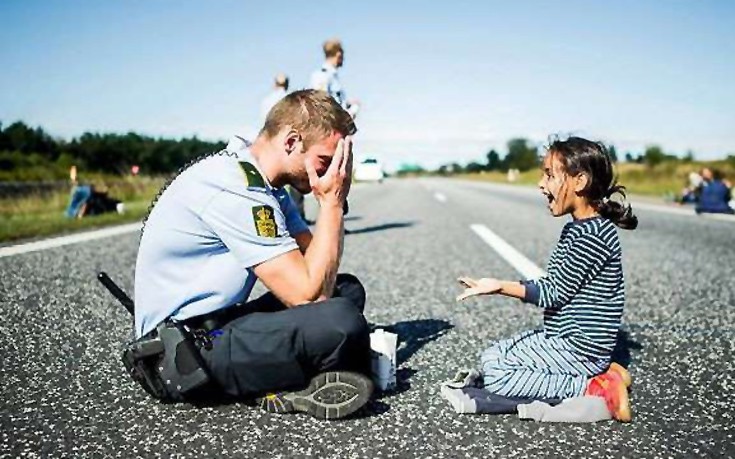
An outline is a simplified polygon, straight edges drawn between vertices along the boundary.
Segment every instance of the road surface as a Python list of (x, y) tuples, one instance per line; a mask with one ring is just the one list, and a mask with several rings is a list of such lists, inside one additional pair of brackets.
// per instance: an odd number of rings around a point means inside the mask
[[(620, 231), (624, 252), (627, 298), (619, 355), (630, 362), (634, 419), (630, 424), (606, 422), (590, 425), (539, 424), (508, 416), (456, 415), (439, 395), (439, 382), (450, 378), (457, 369), (474, 365), (489, 342), (541, 324), (541, 312), (508, 298), (484, 298), (457, 305), (453, 299), (461, 290), (454, 280), (461, 275), (518, 279), (532, 269), (542, 269), (566, 219), (549, 217), (542, 197), (533, 189), (442, 179), (405, 179), (354, 187), (342, 271), (355, 273), (368, 289), (367, 317), (372, 324), (394, 326), (401, 338), (398, 391), (378, 398), (360, 417), (328, 423), (302, 415), (273, 416), (239, 403), (202, 407), (158, 404), (125, 376), (119, 357), (122, 344), (131, 337), (131, 318), (95, 280), (96, 270), (106, 269), (126, 290), (131, 292), (139, 233), (130, 231), (89, 241), (0, 257), (0, 266), (1, 424), (0, 456), (5, 457), (418, 457), (732, 457), (735, 453), (735, 348), (735, 222), (660, 211), (651, 206), (639, 209), (640, 227), (635, 232)], [(502, 255), (480, 236), (488, 231), (513, 250)]]

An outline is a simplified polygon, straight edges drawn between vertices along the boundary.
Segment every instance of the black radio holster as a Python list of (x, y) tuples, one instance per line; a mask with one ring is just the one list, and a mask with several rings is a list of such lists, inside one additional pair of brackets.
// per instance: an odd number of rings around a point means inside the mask
[(182, 401), (193, 395), (196, 389), (201, 388), (210, 382), (210, 377), (193, 333), (184, 325), (178, 322), (167, 320), (157, 326), (154, 331), (128, 344), (122, 354), (122, 360), (128, 372), (136, 382), (140, 384), (146, 392), (155, 398), (165, 401)]

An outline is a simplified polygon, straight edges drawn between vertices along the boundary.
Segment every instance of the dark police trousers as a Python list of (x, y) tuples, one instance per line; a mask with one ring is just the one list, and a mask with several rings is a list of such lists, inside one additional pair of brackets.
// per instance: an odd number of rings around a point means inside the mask
[(201, 353), (214, 379), (229, 396), (250, 397), (268, 392), (303, 388), (313, 376), (324, 371), (347, 370), (370, 375), (370, 345), (368, 324), (362, 313), (365, 302), (365, 290), (356, 277), (348, 274), (338, 274), (334, 298), (288, 309), (270, 292), (257, 299), (225, 310), (217, 317), (222, 333), (214, 338), (211, 350), (202, 349)]

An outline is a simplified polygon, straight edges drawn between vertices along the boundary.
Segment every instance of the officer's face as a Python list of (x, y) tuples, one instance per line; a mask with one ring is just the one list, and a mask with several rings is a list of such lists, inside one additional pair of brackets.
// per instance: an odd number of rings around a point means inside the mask
[(314, 143), (302, 154), (303, 160), (299, 162), (294, 178), (295, 183), (291, 184), (303, 194), (311, 193), (311, 189), (305, 164), (308, 162), (313, 165), (317, 173), (320, 177), (324, 175), (330, 165), (335, 153), (339, 140), (344, 137), (340, 134), (336, 132), (331, 135), (319, 141)]

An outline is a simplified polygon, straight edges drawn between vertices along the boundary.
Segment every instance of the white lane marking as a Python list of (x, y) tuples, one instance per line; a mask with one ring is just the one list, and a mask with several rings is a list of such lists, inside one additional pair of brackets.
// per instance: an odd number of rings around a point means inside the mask
[(473, 224), (469, 226), (479, 237), (491, 247), (516, 270), (527, 279), (533, 279), (546, 275), (545, 271), (531, 261), (500, 237), (484, 225), (480, 224)]
[(0, 258), (26, 253), (49, 249), (77, 243), (89, 241), (139, 231), (141, 227), (141, 222), (134, 223), (80, 233), (71, 235), (52, 238), (29, 243), (21, 244), (0, 248)]
[(438, 201), (443, 203), (447, 201), (447, 199), (445, 195), (441, 193), (437, 192), (434, 195), (435, 199)]

